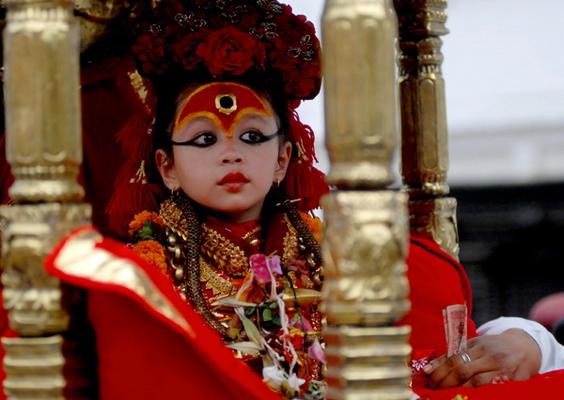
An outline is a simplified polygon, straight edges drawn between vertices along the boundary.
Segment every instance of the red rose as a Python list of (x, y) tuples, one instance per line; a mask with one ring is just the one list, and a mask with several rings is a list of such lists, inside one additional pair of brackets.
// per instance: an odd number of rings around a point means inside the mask
[(184, 69), (188, 70), (192, 70), (196, 68), (201, 61), (201, 59), (198, 55), (196, 50), (198, 46), (201, 42), (205, 34), (201, 32), (198, 32), (187, 35), (174, 44), (173, 49), (174, 57), (177, 62), (182, 65)]
[(256, 38), (231, 26), (212, 33), (198, 46), (196, 51), (197, 55), (202, 58), (210, 71), (215, 76), (219, 76), (224, 73), (228, 73), (234, 75), (241, 75), (255, 65), (260, 68), (264, 67), (265, 57), (264, 47)]
[(163, 39), (157, 36), (151, 35), (142, 35), (131, 49), (136, 53), (138, 58), (141, 63), (143, 72), (150, 74), (162, 72), (166, 67), (166, 62), (164, 58), (165, 52), (165, 45)]

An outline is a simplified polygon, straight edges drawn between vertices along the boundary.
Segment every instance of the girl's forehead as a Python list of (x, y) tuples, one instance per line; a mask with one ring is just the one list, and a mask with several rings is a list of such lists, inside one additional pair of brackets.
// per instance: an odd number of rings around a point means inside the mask
[[(184, 129), (190, 128), (201, 129), (223, 128), (219, 121), (209, 115), (204, 115), (197, 117), (190, 120), (189, 123), (185, 123), (182, 125)], [(237, 125), (250, 125), (248, 124), (266, 125), (277, 121), (271, 116), (266, 116), (262, 114), (255, 114), (251, 111), (240, 118), (236, 123), (233, 128)]]
[(257, 93), (247, 86), (231, 82), (215, 82), (197, 87), (180, 102), (175, 119), (175, 130), (183, 129), (189, 123), (196, 119), (203, 118), (210, 120), (224, 131), (228, 137), (232, 136), (234, 127), (244, 118), (263, 118), (268, 119), (275, 116), (269, 103)]

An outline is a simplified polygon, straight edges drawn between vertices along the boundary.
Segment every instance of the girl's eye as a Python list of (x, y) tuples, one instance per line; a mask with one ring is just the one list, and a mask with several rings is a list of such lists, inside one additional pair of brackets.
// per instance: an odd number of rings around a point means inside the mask
[(198, 147), (208, 147), (216, 143), (217, 139), (215, 135), (211, 133), (207, 132), (208, 133), (203, 133), (192, 139), (187, 142), (187, 144), (192, 145)]
[(265, 135), (260, 132), (251, 130), (251, 131), (244, 132), (244, 133), (240, 135), (240, 139), (244, 142), (248, 144), (258, 144), (266, 142), (270, 140), (277, 135), (268, 135), (270, 136)]

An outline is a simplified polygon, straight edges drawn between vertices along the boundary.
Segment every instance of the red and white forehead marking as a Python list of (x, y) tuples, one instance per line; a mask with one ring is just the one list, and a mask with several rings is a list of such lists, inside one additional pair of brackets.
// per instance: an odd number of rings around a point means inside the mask
[(201, 86), (188, 96), (181, 104), (175, 122), (175, 130), (180, 130), (194, 119), (204, 117), (210, 119), (220, 129), (224, 132), (227, 137), (232, 137), (235, 125), (245, 116), (249, 114), (270, 117), (273, 115), (273, 111), (267, 102), (261, 98), (258, 94), (248, 87), (237, 83), (229, 82), (215, 82)]

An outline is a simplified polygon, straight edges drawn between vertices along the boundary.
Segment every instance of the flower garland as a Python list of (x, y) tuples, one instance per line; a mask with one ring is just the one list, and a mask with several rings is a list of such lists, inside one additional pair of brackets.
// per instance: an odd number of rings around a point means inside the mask
[(136, 215), (129, 225), (129, 233), (131, 237), (138, 241), (131, 247), (140, 257), (150, 264), (154, 266), (164, 274), (168, 274), (168, 267), (164, 248), (159, 242), (165, 229), (165, 225), (159, 215), (154, 212), (144, 211)]
[[(304, 362), (304, 357), (321, 364), (326, 364), (324, 351), (317, 338), (313, 339), (307, 337), (312, 330), (311, 323), (298, 312), (290, 314), (283, 297), (283, 287), (281, 283), (283, 273), (280, 258), (276, 255), (269, 257), (261, 253), (252, 255), (249, 259), (250, 272), (234, 298), (228, 298), (220, 301), (221, 305), (234, 307), (236, 314), (243, 326), (247, 341), (234, 343), (226, 346), (248, 355), (262, 355), (263, 365), (263, 378), (266, 384), (274, 390), (281, 393), (287, 398), (300, 398), (312, 400), (325, 398), (326, 385), (321, 381), (313, 380), (307, 381), (295, 373), (296, 364)], [(267, 298), (260, 303), (252, 303), (249, 294), (258, 290), (267, 293)], [(307, 349), (302, 356), (298, 356), (298, 349)], [(281, 343), (281, 349), (275, 349), (276, 343)]]
[[(309, 365), (312, 369), (314, 364), (324, 365), (326, 363), (324, 350), (318, 339), (318, 333), (314, 328), (307, 311), (295, 306), (295, 299), (286, 298), (292, 285), (291, 281), (285, 274), (279, 255), (268, 256), (258, 253), (249, 256), (249, 269), (235, 296), (226, 297), (216, 302), (216, 306), (232, 309), (235, 315), (230, 323), (229, 334), (233, 341), (226, 346), (237, 351), (245, 357), (262, 358), (263, 366), (262, 374), (265, 383), (288, 398), (300, 398), (308, 400), (324, 399), (326, 388), (325, 382), (297, 373), (299, 366)], [(133, 245), (133, 250), (142, 258), (166, 274), (170, 274), (168, 267), (165, 249), (160, 243), (166, 239), (166, 225), (159, 215), (153, 212), (143, 211), (135, 216), (129, 227), (130, 236), (139, 242)], [(288, 271), (301, 272), (306, 275), (305, 265), (296, 260), (287, 266)], [(321, 225), (319, 219), (306, 214), (302, 215), (308, 227)]]

